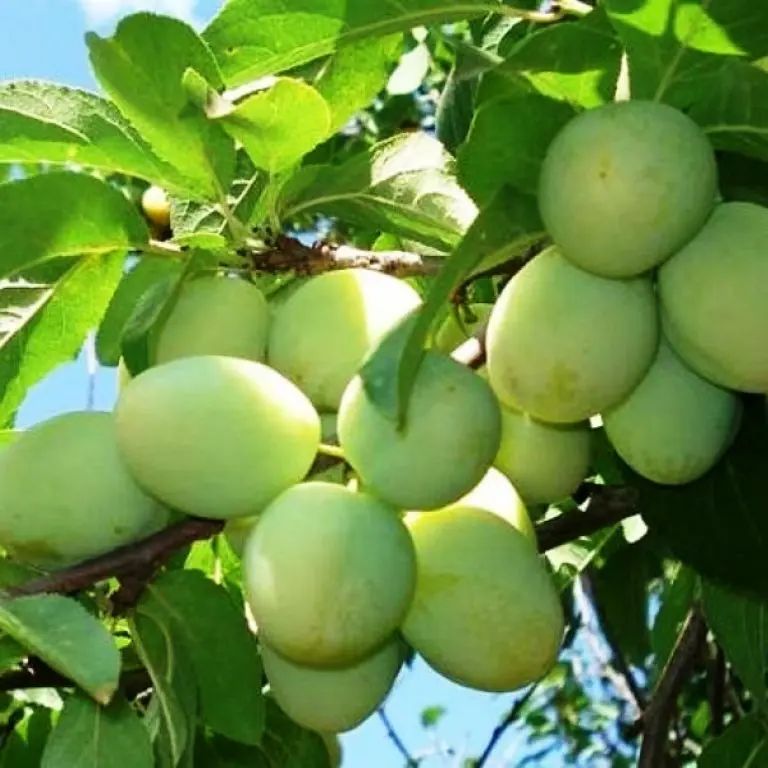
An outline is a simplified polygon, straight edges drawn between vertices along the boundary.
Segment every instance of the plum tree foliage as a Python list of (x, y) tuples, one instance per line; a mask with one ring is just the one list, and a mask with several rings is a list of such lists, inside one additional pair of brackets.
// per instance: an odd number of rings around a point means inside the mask
[[(200, 29), (160, 13), (129, 13), (108, 36), (89, 32), (85, 41), (99, 92), (22, 78), (0, 86), (0, 766), (56, 768), (321, 768), (362, 765), (351, 730), (377, 728), (391, 740), (388, 765), (427, 766), (432, 758), (469, 765), (754, 766), (768, 764), (765, 618), (768, 523), (764, 508), (768, 426), (768, 119), (768, 5), (741, 0), (677, 3), (661, 0), (568, 0), (558, 3), (313, 3), (230, 0)], [(467, 742), (441, 701), (424, 702), (422, 746), (400, 733), (401, 682), (423, 675), (498, 705), (501, 719)], [(71, 407), (54, 391), (81, 350), (89, 373), (87, 393)], [(108, 404), (100, 386), (105, 369), (114, 379)]]

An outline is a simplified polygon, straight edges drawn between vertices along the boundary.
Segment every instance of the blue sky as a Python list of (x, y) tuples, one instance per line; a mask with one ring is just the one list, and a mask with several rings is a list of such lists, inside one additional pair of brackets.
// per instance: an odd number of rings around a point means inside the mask
[[(120, 16), (142, 9), (149, 9), (181, 16), (200, 26), (213, 15), (220, 3), (209, 0), (158, 0), (151, 2), (136, 0), (0, 0), (0, 81), (15, 78), (36, 78), (97, 90), (88, 62), (83, 36), (87, 29), (109, 35)], [(437, 754), (421, 763), (426, 767), (459, 766), (465, 757), (476, 756), (483, 748), (498, 720), (514, 701), (514, 696), (499, 696), (473, 692), (452, 684), (432, 672), (418, 660), (413, 668), (402, 673), (386, 706), (387, 714), (413, 754), (432, 749)], [(63, 366), (32, 390), (20, 413), (19, 426), (26, 427), (58, 413), (85, 408), (91, 391), (96, 409), (111, 409), (116, 393), (114, 369), (104, 369), (89, 373), (89, 356), (85, 351), (75, 363)], [(345, 768), (396, 768), (403, 763), (377, 717), (372, 717), (356, 730), (343, 736)], [(491, 768), (517, 765), (521, 756), (521, 736), (510, 730), (487, 765)], [(424, 707), (443, 705), (448, 711), (436, 730), (426, 733), (420, 726), (419, 717)], [(458, 751), (454, 757), (439, 754), (440, 746), (450, 746)]]

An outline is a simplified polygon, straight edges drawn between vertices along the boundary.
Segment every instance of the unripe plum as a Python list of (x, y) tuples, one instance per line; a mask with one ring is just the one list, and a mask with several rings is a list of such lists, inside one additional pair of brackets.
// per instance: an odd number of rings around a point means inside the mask
[(511, 408), (502, 407), (501, 445), (494, 463), (512, 482), (526, 504), (547, 504), (562, 500), (571, 495), (583, 481), (588, 472), (591, 458), (591, 429), (588, 421), (575, 424), (550, 424), (535, 419), (529, 415)]
[(417, 580), (416, 593), (402, 630), (406, 639), (436, 671), (456, 683), (482, 691), (499, 692), (513, 691), (543, 677), (555, 663), (562, 641), (564, 618), (559, 596), (542, 560), (530, 540), (503, 518), (479, 508), (454, 506), (407, 520), (417, 553)]
[(0, 544), (17, 560), (44, 568), (57, 568), (99, 555), (140, 538), (163, 526), (168, 516), (167, 510), (138, 487), (121, 460), (117, 447), (113, 414), (104, 412), (69, 412), (32, 426), (0, 453)]
[(669, 258), (701, 229), (714, 207), (717, 191), (717, 172), (713, 148), (702, 130), (687, 115), (666, 104), (640, 100), (631, 100), (607, 104), (581, 113), (567, 124), (551, 143), (542, 166), (539, 187), (539, 206), (546, 230), (568, 259), (581, 268), (606, 277), (629, 277), (641, 274)]
[(168, 362), (178, 358), (209, 354), (243, 358), (261, 362), (265, 359), (270, 316), (268, 304), (259, 287), (242, 279), (223, 276), (205, 276), (185, 283), (172, 310), (157, 336), (156, 363)]
[(747, 202), (727, 202), (719, 205), (701, 232), (659, 270), (658, 283), (663, 329), (672, 347), (693, 370), (716, 384), (740, 391), (762, 393), (768, 391), (768, 303), (765, 290), (768, 283), (768, 209)]
[(360, 366), (368, 352), (404, 317), (421, 304), (421, 298), (414, 288), (404, 281), (388, 275), (370, 270), (354, 268), (325, 273), (309, 280), (288, 297), (275, 313), (269, 335), (268, 350), (268, 363), (299, 386), (320, 410), (338, 411), (343, 391)]
[(621, 458), (640, 475), (660, 484), (677, 485), (693, 481), (709, 470), (726, 450), (734, 436), (741, 417), (740, 403), (734, 393), (716, 386), (690, 370), (662, 339), (656, 360), (635, 390), (621, 403), (602, 415), (606, 435)]
[(352, 729), (369, 717), (382, 703), (391, 689), (404, 660), (399, 639), (392, 639), (381, 648), (355, 665), (338, 669), (314, 668), (295, 664), (281, 656), (265, 642), (261, 641), (261, 656), (265, 672), (275, 699), (282, 709), (293, 721), (306, 728), (323, 733), (341, 733)]
[(346, 459), (358, 475), (363, 487), (395, 506), (405, 509), (430, 510), (452, 503), (479, 483), (490, 466), (499, 446), (500, 436), (500, 407), (488, 384), (469, 369), (440, 352), (427, 351), (420, 365), (408, 405), (405, 428), (400, 430), (396, 422), (382, 413), (370, 399), (359, 376), (353, 379), (344, 394), (338, 416), (338, 434)]
[(320, 444), (320, 418), (307, 397), (293, 384), (263, 363), (221, 356), (198, 356), (184, 358), (149, 368), (130, 381), (121, 392), (116, 405), (117, 438), (121, 456), (140, 485), (173, 508), (195, 516), (226, 519), (257, 514), (277, 495), (306, 476)]
[(383, 645), (395, 633), (410, 605), (415, 583), (415, 553), (408, 532), (396, 511), (378, 499), (328, 482), (308, 482), (291, 487), (275, 499), (262, 514), (252, 534), (247, 539), (243, 556), (243, 572), (247, 599), (262, 638), (283, 657), (297, 664), (319, 667), (345, 667), (358, 663)]
[(434, 348), (449, 354), (474, 334), (489, 317), (493, 308), (493, 304), (487, 303), (474, 303), (469, 305), (468, 309), (477, 319), (464, 323), (462, 328), (453, 312), (448, 315), (440, 326), (434, 337)]
[(642, 277), (618, 280), (596, 276), (572, 265), (555, 246), (538, 255), (510, 280), (497, 300), (490, 318), (487, 337), (487, 364), (490, 383), (502, 403), (544, 421), (555, 423), (578, 423), (620, 402), (639, 382), (653, 361), (659, 340), (659, 320), (653, 284), (650, 279)]

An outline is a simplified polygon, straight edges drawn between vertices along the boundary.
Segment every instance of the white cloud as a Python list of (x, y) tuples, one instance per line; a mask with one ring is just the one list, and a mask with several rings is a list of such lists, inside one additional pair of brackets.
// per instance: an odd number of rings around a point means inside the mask
[(86, 17), (86, 23), (92, 27), (100, 27), (130, 13), (141, 11), (151, 11), (180, 18), (192, 24), (199, 25), (194, 13), (197, 0), (79, 0), (81, 6)]

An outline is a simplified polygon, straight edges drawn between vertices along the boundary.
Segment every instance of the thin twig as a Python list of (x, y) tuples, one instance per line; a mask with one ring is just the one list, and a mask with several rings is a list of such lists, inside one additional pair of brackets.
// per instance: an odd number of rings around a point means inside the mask
[(386, 730), (388, 737), (406, 761), (407, 768), (415, 768), (419, 764), (412, 756), (400, 737), (395, 730), (385, 711), (384, 707), (380, 707), (377, 711), (379, 717)]
[(517, 700), (504, 717), (497, 725), (494, 729), (489, 740), (480, 756), (472, 764), (474, 768), (481, 768), (487, 761), (508, 728), (512, 726), (517, 720), (524, 707), (531, 698), (537, 689), (537, 683), (530, 686), (523, 696)]
[(665, 765), (671, 718), (674, 710), (677, 698), (689, 676), (705, 642), (707, 629), (705, 620), (699, 608), (695, 607), (689, 611), (673, 650), (660, 676), (651, 700), (642, 717), (642, 729), (643, 737), (639, 760), (637, 768), (661, 768)]

